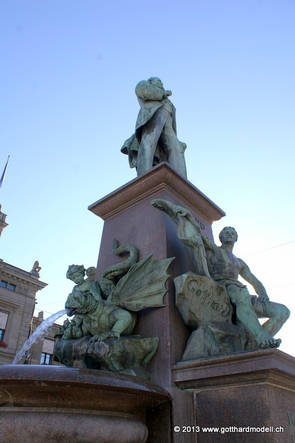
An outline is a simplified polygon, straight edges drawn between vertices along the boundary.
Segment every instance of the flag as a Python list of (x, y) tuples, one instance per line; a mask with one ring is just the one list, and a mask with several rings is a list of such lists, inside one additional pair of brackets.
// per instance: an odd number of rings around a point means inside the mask
[(7, 167), (10, 156), (8, 156), (8, 158), (2, 174), (0, 180), (0, 189), (3, 183)]

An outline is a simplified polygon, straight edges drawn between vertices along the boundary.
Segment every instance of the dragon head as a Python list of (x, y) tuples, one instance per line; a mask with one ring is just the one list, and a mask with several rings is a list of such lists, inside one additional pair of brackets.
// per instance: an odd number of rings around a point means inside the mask
[(95, 310), (98, 302), (96, 298), (89, 292), (82, 292), (74, 288), (72, 292), (68, 297), (65, 304), (65, 308), (67, 311), (67, 315), (70, 316), (77, 314), (86, 314), (91, 312)]

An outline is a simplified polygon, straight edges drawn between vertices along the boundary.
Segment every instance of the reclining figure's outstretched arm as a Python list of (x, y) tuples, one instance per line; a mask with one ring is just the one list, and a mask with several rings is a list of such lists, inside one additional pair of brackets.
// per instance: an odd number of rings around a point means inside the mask
[(152, 206), (164, 212), (174, 221), (177, 226), (178, 230), (177, 234), (179, 239), (187, 246), (193, 249), (194, 257), (197, 264), (200, 275), (204, 275), (211, 278), (208, 268), (206, 253), (203, 241), (204, 238), (201, 233), (199, 224), (191, 212), (187, 209), (176, 205), (166, 200), (156, 199), (151, 202)]

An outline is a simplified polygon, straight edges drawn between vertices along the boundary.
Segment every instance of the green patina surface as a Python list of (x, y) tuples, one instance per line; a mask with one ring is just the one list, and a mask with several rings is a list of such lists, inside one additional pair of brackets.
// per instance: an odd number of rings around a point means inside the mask
[(66, 300), (65, 307), (69, 316), (74, 318), (66, 321), (60, 329), (54, 352), (55, 359), (69, 366), (88, 367), (128, 373), (141, 373), (156, 352), (158, 344), (158, 337), (144, 338), (132, 335), (136, 322), (136, 312), (149, 308), (164, 307), (163, 298), (166, 292), (165, 284), (168, 277), (167, 269), (173, 259), (166, 259), (158, 260), (150, 256), (138, 261), (138, 250), (133, 246), (128, 244), (119, 246), (118, 242), (114, 240), (113, 251), (118, 256), (129, 254), (125, 260), (108, 268), (103, 274), (102, 278), (99, 282), (95, 281), (95, 267), (85, 269), (83, 265), (70, 265), (66, 276), (76, 284)]
[(121, 152), (128, 155), (130, 168), (136, 168), (138, 176), (142, 175), (156, 165), (164, 161), (168, 162), (179, 174), (186, 178), (186, 168), (184, 156), (184, 152), (186, 148), (186, 144), (178, 140), (177, 136), (176, 127), (175, 108), (168, 98), (173, 93), (169, 90), (165, 90), (160, 78), (152, 77), (150, 79), (140, 81), (134, 89), (140, 105), (140, 110), (136, 122), (135, 133), (125, 141), (121, 149)]
[[(231, 227), (225, 227), (220, 233), (221, 246), (216, 245), (203, 235), (198, 222), (190, 210), (173, 204), (166, 200), (157, 199), (150, 202), (154, 207), (165, 212), (176, 223), (178, 238), (187, 246), (193, 250), (196, 269), (196, 274), (179, 276), (175, 279), (176, 291), (176, 303), (185, 323), (194, 331), (189, 341), (183, 359), (192, 359), (210, 355), (229, 354), (234, 352), (264, 348), (278, 347), (281, 339), (274, 339), (275, 336), (289, 316), (289, 309), (282, 304), (271, 302), (263, 285), (251, 271), (248, 265), (244, 261), (233, 254), (234, 245), (238, 238), (236, 230)], [(238, 280), (239, 276), (252, 285), (257, 295), (251, 297), (246, 286)], [(221, 318), (216, 319), (217, 314), (227, 312), (230, 304), (233, 309), (233, 313), (227, 321)], [(258, 318), (269, 318), (261, 325)]]

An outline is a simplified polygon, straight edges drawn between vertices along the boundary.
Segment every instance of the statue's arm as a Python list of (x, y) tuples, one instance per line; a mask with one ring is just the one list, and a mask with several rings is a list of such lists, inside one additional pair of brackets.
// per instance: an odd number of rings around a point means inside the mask
[[(166, 200), (160, 199), (156, 199), (151, 202), (152, 206), (166, 213), (176, 224), (179, 227), (181, 221), (182, 226), (186, 225), (185, 234), (183, 235), (178, 231), (178, 235), (182, 237), (188, 237), (188, 232), (189, 230), (189, 237), (194, 236), (201, 237), (203, 241), (205, 248), (214, 250), (217, 246), (201, 233), (200, 224), (194, 216), (189, 209), (179, 206), (175, 205), (171, 202)], [(184, 229), (179, 229), (181, 231)]]
[(89, 289), (92, 294), (95, 298), (95, 299), (99, 301), (102, 300), (102, 296), (100, 288), (97, 282), (95, 281), (91, 281), (89, 285)]
[(215, 250), (216, 247), (217, 249), (217, 246), (201, 233), (201, 235), (203, 242), (204, 246), (206, 249)]
[(263, 285), (250, 270), (250, 269), (247, 264), (240, 259), (239, 260), (242, 265), (242, 268), (240, 272), (241, 277), (245, 279), (246, 281), (252, 285), (259, 298), (262, 302), (268, 301), (270, 299), (269, 298), (265, 289)]
[(184, 208), (182, 208), (182, 210), (177, 212), (179, 215), (185, 217), (192, 224), (194, 228), (201, 237), (205, 248), (213, 250), (216, 248), (216, 245), (212, 242), (205, 236), (202, 234), (200, 225), (198, 221), (190, 211)]

